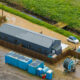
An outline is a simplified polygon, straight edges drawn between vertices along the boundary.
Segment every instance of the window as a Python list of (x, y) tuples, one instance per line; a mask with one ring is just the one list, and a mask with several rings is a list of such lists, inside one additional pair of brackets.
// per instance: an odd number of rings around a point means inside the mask
[(45, 53), (47, 53), (47, 50), (45, 50)]
[(1, 40), (1, 35), (0, 38)]
[(6, 36), (5, 39), (6, 40), (9, 38)]
[(39, 48), (38, 51), (41, 52), (41, 48)]
[(24, 47), (26, 46), (22, 44), (22, 47)]
[(73, 40), (71, 36), (70, 38), (72, 40)]
[(55, 50), (52, 50), (52, 53), (55, 54), (56, 53)]
[(44, 55), (47, 55), (48, 54), (47, 50), (44, 50)]
[(31, 44), (27, 44), (29, 45), (26, 47), (31, 48)]
[(14, 41), (16, 45), (17, 41), (17, 40)]

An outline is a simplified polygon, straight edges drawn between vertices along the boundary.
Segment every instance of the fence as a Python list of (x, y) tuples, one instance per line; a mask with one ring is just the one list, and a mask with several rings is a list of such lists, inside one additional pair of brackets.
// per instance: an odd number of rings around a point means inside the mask
[(6, 16), (1, 17), (3, 16), (1, 14), (0, 17), (0, 25), (6, 21)]
[(74, 52), (76, 51), (71, 50), (69, 54), (69, 55), (74, 57), (80, 59), (80, 53)]
[(69, 55), (71, 56), (78, 57), (76, 56), (77, 54), (79, 59), (80, 58), (80, 54), (77, 53), (72, 50), (68, 50), (65, 52), (61, 54), (55, 58), (54, 59), (52, 58), (48, 58), (47, 56), (43, 55), (42, 54), (28, 49), (23, 47), (20, 45), (13, 44), (5, 41), (4, 40), (0, 40), (0, 45), (4, 46), (5, 47), (13, 50), (27, 55), (32, 57), (40, 59), (52, 64), (56, 63), (63, 58), (64, 58)]

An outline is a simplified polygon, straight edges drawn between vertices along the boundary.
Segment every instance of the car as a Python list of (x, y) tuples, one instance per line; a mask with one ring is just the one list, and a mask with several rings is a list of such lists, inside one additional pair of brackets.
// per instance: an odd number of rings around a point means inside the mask
[(76, 37), (72, 36), (71, 36), (67, 38), (68, 41), (76, 44), (80, 42), (79, 41)]

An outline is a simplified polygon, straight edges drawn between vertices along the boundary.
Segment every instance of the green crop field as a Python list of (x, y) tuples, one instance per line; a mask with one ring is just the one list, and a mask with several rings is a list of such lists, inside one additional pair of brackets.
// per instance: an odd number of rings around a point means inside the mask
[(39, 14), (39, 15), (43, 16), (52, 20), (60, 21), (65, 23), (69, 25), (71, 29), (72, 28), (79, 30), (80, 30), (80, 0), (6, 0), (12, 2), (19, 4), (20, 4), (26, 8), (27, 9), (34, 12), (35, 13)]

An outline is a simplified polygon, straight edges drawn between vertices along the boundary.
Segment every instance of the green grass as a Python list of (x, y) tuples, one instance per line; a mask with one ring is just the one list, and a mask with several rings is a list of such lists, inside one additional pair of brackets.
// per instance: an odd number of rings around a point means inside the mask
[(12, 2), (19, 4), (20, 4), (27, 9), (34, 12), (35, 13), (39, 14), (39, 15), (43, 16), (52, 20), (60, 21), (65, 23), (69, 25), (70, 27), (68, 28), (73, 28), (79, 30), (80, 30), (80, 0), (6, 0)]
[[(56, 27), (47, 23), (43, 21), (41, 21), (32, 17), (25, 14), (15, 9), (8, 7), (4, 5), (4, 10), (10, 13), (14, 14), (23, 18), (27, 20), (29, 20), (29, 21), (42, 26), (47, 28), (51, 30), (59, 33), (67, 37), (72, 36), (70, 35), (77, 37), (80, 41), (80, 37), (74, 34), (73, 34), (70, 32), (64, 30)], [(1, 10), (2, 6), (0, 3), (0, 8)]]

